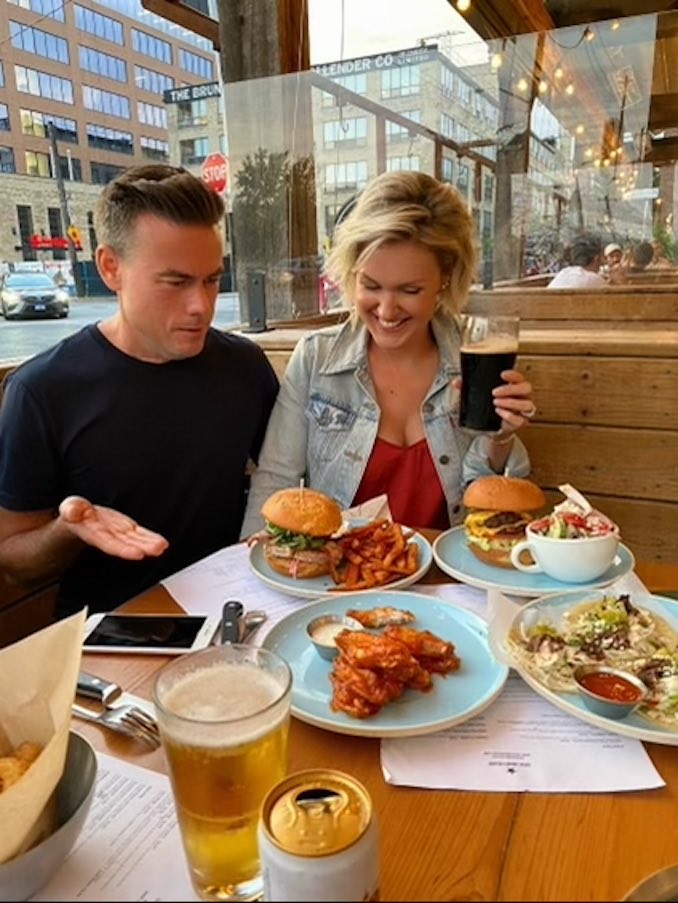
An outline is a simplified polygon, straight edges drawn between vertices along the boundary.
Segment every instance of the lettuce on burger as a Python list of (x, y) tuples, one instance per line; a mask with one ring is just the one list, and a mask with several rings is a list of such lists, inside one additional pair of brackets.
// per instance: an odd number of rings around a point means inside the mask
[(546, 499), (540, 487), (528, 480), (497, 475), (478, 478), (467, 487), (463, 500), (468, 512), (464, 523), (468, 547), (483, 563), (511, 569), (510, 553), (513, 546), (525, 538), (525, 526), (535, 518), (535, 513), (546, 505)]
[(295, 578), (310, 578), (322, 576), (329, 572), (331, 560), (337, 562), (343, 557), (340, 548), (328, 540), (342, 527), (341, 509), (335, 501), (319, 491), (299, 487), (280, 490), (269, 497), (262, 507), (261, 512), (266, 522), (266, 542), (264, 556), (270, 567), (281, 574)]

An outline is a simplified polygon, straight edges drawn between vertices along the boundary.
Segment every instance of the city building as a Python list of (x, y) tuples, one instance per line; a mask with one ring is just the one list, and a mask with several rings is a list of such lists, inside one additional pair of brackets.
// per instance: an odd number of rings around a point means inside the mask
[[(77, 229), (82, 247), (81, 260), (92, 258), (96, 241), (92, 223), (92, 209), (100, 188), (131, 164), (170, 160), (167, 109), (163, 101), (165, 90), (218, 80), (218, 59), (207, 40), (142, 8), (140, 0), (0, 0), (0, 189), (4, 203), (0, 216), (0, 260), (65, 259), (65, 249), (35, 250), (36, 238), (63, 238), (66, 234), (56, 177), (64, 182), (68, 217)], [(208, 149), (204, 142), (193, 147), (193, 160)], [(207, 0), (194, 0), (191, 5), (207, 13)]]

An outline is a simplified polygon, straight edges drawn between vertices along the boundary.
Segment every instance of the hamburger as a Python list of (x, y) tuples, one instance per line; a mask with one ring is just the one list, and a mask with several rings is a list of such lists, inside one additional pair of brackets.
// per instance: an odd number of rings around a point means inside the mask
[(267, 499), (262, 507), (261, 512), (266, 522), (266, 531), (264, 556), (271, 568), (284, 575), (295, 578), (312, 578), (322, 576), (330, 572), (332, 562), (338, 562), (342, 556), (341, 549), (330, 541), (330, 537), (342, 527), (342, 514), (339, 505), (331, 498), (319, 491), (297, 487), (277, 491)]
[(528, 480), (497, 475), (479, 478), (469, 485), (462, 500), (468, 511), (464, 524), (469, 548), (484, 563), (499, 567), (513, 568), (510, 557), (512, 547), (525, 538), (525, 528), (535, 517), (535, 513), (546, 505), (546, 499), (540, 487)]

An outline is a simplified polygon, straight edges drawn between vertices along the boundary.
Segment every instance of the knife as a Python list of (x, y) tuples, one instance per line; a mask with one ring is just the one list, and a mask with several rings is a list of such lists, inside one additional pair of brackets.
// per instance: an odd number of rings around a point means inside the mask
[(116, 683), (112, 682), (80, 670), (77, 683), (77, 694), (97, 700), (106, 706), (122, 694), (122, 688)]
[(241, 620), (244, 609), (243, 604), (237, 600), (228, 600), (223, 604), (221, 627), (221, 644), (234, 643), (240, 642), (241, 636)]

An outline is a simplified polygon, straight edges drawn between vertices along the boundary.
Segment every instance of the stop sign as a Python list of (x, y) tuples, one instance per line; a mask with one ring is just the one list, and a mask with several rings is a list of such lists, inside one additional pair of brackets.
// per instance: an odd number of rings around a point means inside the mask
[(205, 183), (216, 192), (221, 194), (228, 189), (229, 177), (229, 163), (227, 158), (221, 153), (214, 153), (207, 156), (202, 165), (202, 178)]

